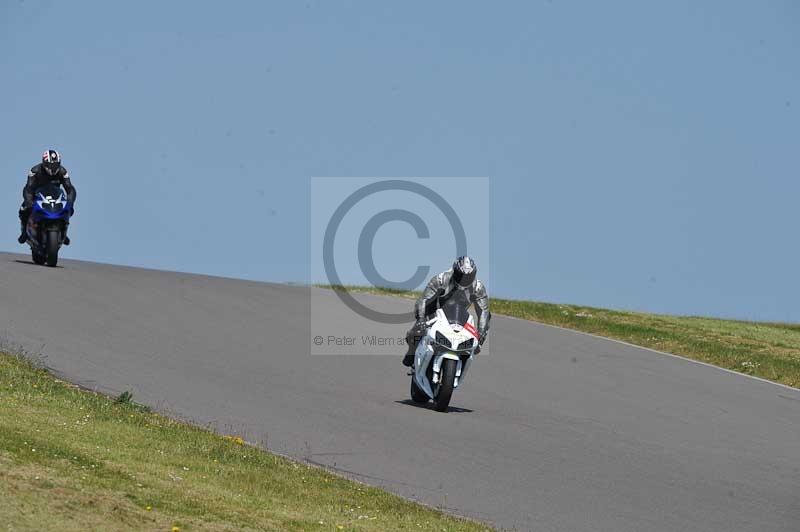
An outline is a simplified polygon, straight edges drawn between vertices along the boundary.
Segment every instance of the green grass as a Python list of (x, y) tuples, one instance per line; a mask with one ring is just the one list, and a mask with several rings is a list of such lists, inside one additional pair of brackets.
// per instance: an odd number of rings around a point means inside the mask
[(155, 414), (136, 404), (130, 394), (123, 394), (115, 400), (79, 389), (58, 379), (21, 358), (0, 353), (0, 527), (9, 530), (56, 530), (60, 531), (113, 530), (203, 530), (376, 531), (391, 530), (468, 531), (487, 530), (484, 525), (443, 514), (382, 491), (338, 477), (323, 470), (291, 461), (251, 447), (235, 436), (226, 437)]
[[(495, 313), (587, 332), (694, 359), (795, 387), (800, 387), (800, 325), (715, 319), (711, 318), (673, 316), (610, 310), (583, 306), (500, 299), (491, 299), (490, 308)], [(345, 287), (350, 290), (407, 297), (417, 297), (419, 293), (380, 288)], [(344, 287), (327, 287), (335, 289), (344, 289)]]

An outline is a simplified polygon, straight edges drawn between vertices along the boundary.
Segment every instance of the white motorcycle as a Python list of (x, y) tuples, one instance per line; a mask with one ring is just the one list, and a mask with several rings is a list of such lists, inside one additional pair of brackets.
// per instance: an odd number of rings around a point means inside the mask
[(415, 362), (411, 380), (411, 399), (416, 403), (424, 404), (433, 399), (435, 411), (447, 411), (453, 391), (460, 385), (475, 356), (475, 352), (479, 344), (474, 319), (469, 312), (469, 303), (452, 296), (441, 308), (437, 309), (435, 317), (427, 322), (426, 334), (420, 339), (415, 352)]

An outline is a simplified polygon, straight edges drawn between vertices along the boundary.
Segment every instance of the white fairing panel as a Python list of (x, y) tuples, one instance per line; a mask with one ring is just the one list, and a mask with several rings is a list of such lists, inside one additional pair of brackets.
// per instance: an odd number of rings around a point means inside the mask
[[(474, 321), (471, 316), (469, 320), (470, 327), (461, 327), (457, 325), (451, 325), (440, 308), (435, 318), (429, 321), (426, 335), (420, 340), (415, 353), (414, 373), (412, 377), (416, 382), (419, 388), (433, 400), (438, 390), (438, 384), (441, 373), (442, 361), (447, 358), (457, 361), (456, 376), (454, 386), (458, 387), (471, 363), (473, 358), (477, 340), (474, 335), (470, 330), (474, 330)], [(468, 352), (469, 356), (464, 364), (458, 354), (446, 350), (436, 344), (435, 340), (437, 332), (443, 335), (456, 347), (466, 340), (475, 338), (472, 349)], [(427, 376), (427, 370), (432, 363), (432, 383)]]
[(430, 339), (427, 335), (421, 339), (417, 347), (415, 365), (415, 372), (414, 377), (419, 387), (432, 399), (434, 395), (431, 387), (431, 383), (427, 380), (426, 372), (434, 352)]

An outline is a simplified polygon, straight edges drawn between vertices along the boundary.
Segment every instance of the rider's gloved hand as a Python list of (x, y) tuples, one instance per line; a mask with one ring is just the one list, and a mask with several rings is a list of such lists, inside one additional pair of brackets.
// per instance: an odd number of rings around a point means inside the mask
[(475, 355), (479, 354), (480, 353), (482, 349), (482, 345), (483, 345), (486, 339), (486, 333), (482, 333), (479, 335), (478, 344), (480, 344), (476, 347), (475, 351)]

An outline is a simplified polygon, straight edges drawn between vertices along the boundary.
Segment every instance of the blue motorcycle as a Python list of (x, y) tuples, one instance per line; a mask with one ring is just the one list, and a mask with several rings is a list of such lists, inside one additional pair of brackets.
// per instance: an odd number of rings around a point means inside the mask
[(59, 185), (48, 185), (38, 189), (35, 193), (33, 208), (28, 220), (27, 229), (28, 243), (31, 248), (33, 262), (40, 265), (45, 264), (50, 267), (56, 267), (58, 260), (58, 253), (64, 241), (68, 224), (73, 211), (65, 193)]

